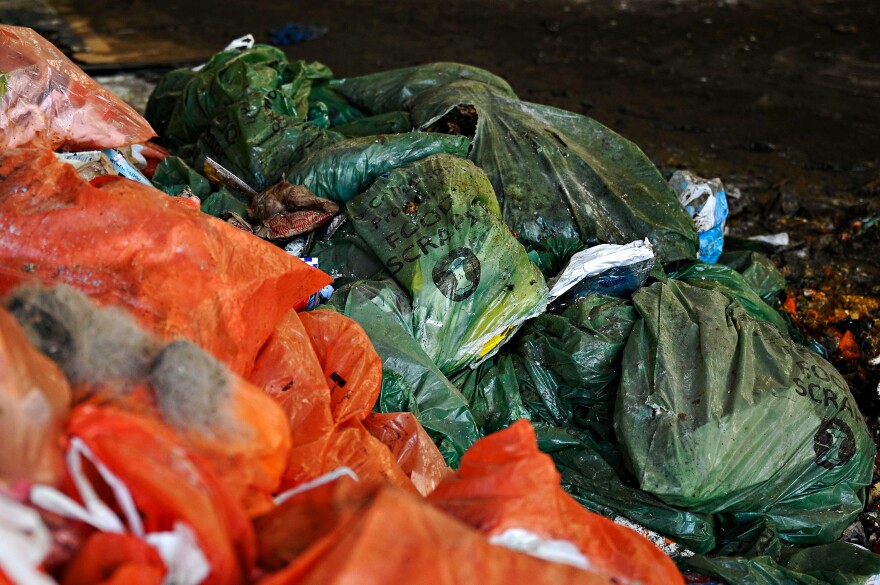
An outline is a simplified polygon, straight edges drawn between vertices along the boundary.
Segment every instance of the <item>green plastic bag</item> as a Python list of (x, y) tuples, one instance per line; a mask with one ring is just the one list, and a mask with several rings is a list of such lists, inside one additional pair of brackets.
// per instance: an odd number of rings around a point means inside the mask
[(415, 128), (445, 130), (449, 116), (456, 118), (455, 127), (468, 127), (461, 119), (463, 108), (471, 107), (476, 117), (474, 143), (469, 158), (490, 177), (507, 223), (524, 243), (533, 244), (549, 237), (579, 238), (587, 244), (606, 243), (624, 244), (649, 237), (659, 261), (665, 262), (682, 259), (696, 259), (698, 240), (696, 227), (668, 184), (638, 147), (592, 119), (556, 108), (521, 101), (487, 84), (476, 81), (458, 81), (421, 92), (410, 104), (411, 119)]
[(249, 221), (249, 208), (250, 202), (246, 195), (229, 190), (225, 187), (221, 187), (218, 191), (213, 193), (202, 201), (201, 209), (203, 212), (218, 218), (224, 213), (229, 212), (234, 212), (245, 221)]
[(188, 155), (191, 160), (203, 160), (203, 156), (209, 156), (246, 183), (257, 192), (262, 191), (278, 182), (290, 166), (303, 157), (308, 149), (319, 149), (340, 137), (314, 124), (298, 119), (286, 98), (280, 97), (275, 100), (263, 99), (237, 103), (231, 106), (212, 120), (208, 128), (199, 138), (194, 148), (181, 149), (181, 154)]
[(334, 287), (339, 288), (356, 281), (363, 280), (379, 280), (392, 279), (390, 274), (383, 263), (376, 255), (370, 247), (354, 229), (350, 221), (346, 221), (333, 235), (325, 240), (316, 240), (308, 255), (319, 259), (321, 269), (334, 279)]
[(482, 434), (486, 435), (506, 428), (516, 421), (523, 418), (531, 420), (530, 411), (524, 406), (520, 393), (513, 359), (507, 356), (498, 356), (498, 359), (487, 360), (475, 368), (464, 368), (451, 381), (465, 396), (474, 419)]
[(211, 194), (211, 185), (207, 179), (187, 165), (183, 159), (175, 156), (168, 156), (160, 162), (156, 168), (152, 181), (153, 185), (171, 195), (176, 196), (188, 187), (196, 196), (203, 200)]
[(548, 279), (557, 276), (567, 265), (572, 256), (585, 249), (586, 245), (577, 238), (550, 237), (527, 247), (529, 257), (539, 268)]
[(170, 121), (178, 102), (182, 100), (182, 95), (188, 83), (197, 76), (197, 72), (189, 68), (179, 68), (165, 74), (149, 96), (145, 111), (145, 117), (159, 136), (164, 137), (167, 133)]
[(787, 548), (774, 555), (766, 554), (753, 557), (731, 556), (699, 556), (678, 561), (683, 569), (723, 580), (731, 585), (874, 585), (880, 572), (880, 556), (849, 543), (837, 542), (803, 549)]
[(527, 319), (543, 312), (546, 308), (548, 291), (542, 275), (501, 220), (494, 193), (486, 175), (469, 161), (450, 155), (435, 155), (380, 176), (370, 189), (347, 202), (347, 213), (356, 230), (412, 299), (414, 336), (442, 373), (448, 375), (495, 352), (500, 344)]
[(305, 186), (317, 195), (343, 204), (370, 187), (377, 177), (395, 168), (409, 164), (434, 154), (451, 154), (463, 157), (467, 155), (470, 139), (463, 137), (416, 132), (401, 134), (359, 137), (343, 140), (312, 151), (289, 171), (290, 182)]
[(598, 295), (593, 295), (570, 307), (561, 316), (544, 314), (526, 324), (516, 339), (516, 353), (522, 357), (524, 372), (520, 377), (520, 386), (526, 386), (539, 396), (544, 404), (550, 424), (565, 425), (593, 431), (596, 437), (606, 438), (613, 435), (611, 423), (614, 400), (623, 350), (636, 319), (636, 313), (630, 304), (619, 299)]
[(259, 192), (277, 182), (285, 170), (305, 153), (305, 149), (341, 137), (307, 121), (311, 85), (324, 83), (332, 77), (332, 72), (324, 65), (299, 61), (289, 62), (279, 49), (263, 44), (244, 50), (232, 49), (217, 53), (200, 71), (176, 70), (165, 76), (152, 93), (146, 110), (148, 118), (173, 151), (197, 166), (208, 155)]
[(724, 252), (718, 259), (718, 263), (728, 266), (741, 274), (752, 289), (762, 297), (766, 303), (771, 303), (775, 300), (776, 296), (786, 288), (786, 282), (784, 277), (769, 258), (762, 254), (757, 252), (741, 250), (737, 251)]
[(778, 328), (748, 315), (741, 305), (720, 292), (671, 281), (641, 289), (632, 299), (639, 316), (625, 347), (614, 421), (618, 442), (641, 488), (670, 505), (696, 512), (725, 515), (738, 524), (766, 518), (772, 521), (785, 541), (805, 544), (827, 542), (836, 538), (864, 507), (864, 487), (871, 482), (875, 447), (844, 379), (825, 360), (788, 339)]
[(780, 331), (787, 333), (788, 327), (786, 321), (776, 310), (769, 306), (744, 276), (732, 268), (721, 264), (708, 264), (699, 262), (667, 272), (669, 277), (684, 282), (693, 286), (721, 291), (741, 303), (749, 315), (764, 320), (777, 326)]
[(563, 488), (588, 509), (611, 518), (622, 516), (659, 533), (666, 535), (695, 552), (709, 552), (716, 547), (716, 523), (713, 515), (683, 510), (666, 504), (657, 498), (635, 487), (632, 482), (621, 479), (628, 476), (620, 465), (612, 466), (607, 459), (614, 459), (617, 454), (615, 447), (607, 443), (597, 444), (585, 439), (581, 447), (565, 449), (551, 454), (561, 474)]
[(354, 121), (335, 127), (334, 130), (349, 138), (377, 135), (409, 132), (412, 128), (408, 112), (390, 112), (371, 117)]
[(505, 428), (520, 417), (531, 420), (539, 439), (539, 447), (553, 457), (562, 475), (564, 488), (590, 510), (613, 518), (622, 516), (669, 536), (696, 551), (707, 552), (715, 547), (715, 519), (710, 515), (679, 510), (638, 489), (623, 463), (611, 424), (623, 350), (637, 315), (630, 303), (614, 298), (596, 295), (587, 297), (558, 316), (545, 314), (527, 323), (499, 354), (474, 369), (466, 369), (452, 379), (467, 398), (475, 420), (485, 434)]
[(481, 436), (468, 407), (468, 402), (458, 389), (447, 380), (411, 337), (411, 314), (406, 294), (394, 282), (359, 282), (336, 292), (331, 304), (359, 323), (364, 329), (383, 362), (383, 382), (379, 400), (375, 408), (381, 412), (412, 412), (436, 443), (448, 465), (457, 469), (462, 454)]
[(474, 80), (496, 88), (502, 94), (513, 98), (517, 97), (509, 84), (501, 78), (483, 69), (471, 66), (447, 62), (429, 64), (398, 69), (352, 78), (333, 80), (329, 84), (331, 88), (343, 95), (358, 107), (373, 115), (395, 111), (408, 110), (408, 106), (412, 99), (425, 91), (435, 87), (462, 80)]
[(362, 119), (368, 116), (351, 104), (343, 95), (329, 87), (329, 83), (318, 83), (312, 86), (309, 98), (310, 108), (313, 104), (322, 103), (327, 109), (329, 119), (331, 126), (338, 126)]
[[(198, 73), (190, 70), (176, 70), (162, 79), (150, 96), (147, 111), (148, 120), (157, 119), (157, 130), (172, 147), (194, 143), (216, 117), (228, 111), (229, 107), (243, 102), (253, 104), (264, 99), (288, 101), (293, 116), (304, 120), (308, 112), (308, 98), (312, 83), (329, 80), (333, 73), (321, 63), (289, 62), (282, 51), (271, 46), (258, 44), (247, 50), (232, 49), (216, 53)], [(171, 113), (167, 113), (172, 102)], [(164, 122), (165, 114), (169, 119)]]

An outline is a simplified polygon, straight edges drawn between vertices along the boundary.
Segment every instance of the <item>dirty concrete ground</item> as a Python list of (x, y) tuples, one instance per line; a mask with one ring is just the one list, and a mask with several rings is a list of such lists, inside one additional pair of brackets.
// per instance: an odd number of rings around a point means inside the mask
[(593, 117), (640, 145), (661, 169), (687, 168), (706, 177), (719, 177), (739, 197), (731, 200), (730, 234), (736, 236), (789, 232), (791, 244), (771, 249), (772, 257), (790, 280), (786, 301), (797, 327), (827, 347), (831, 361), (845, 374), (873, 430), (880, 428), (880, 168), (880, 6), (873, 0), (451, 0), (440, 2), (399, 2), (356, 0), (325, 0), (318, 2), (183, 2), (131, 0), (57, 0), (49, 2), (83, 37), (91, 51), (75, 53), (89, 72), (105, 74), (134, 69), (141, 80), (155, 80), (171, 63), (198, 63), (234, 38), (250, 32), (266, 43), (269, 31), (292, 21), (330, 27), (323, 37), (284, 48), (291, 58), (322, 61), (340, 77), (440, 60), (461, 62), (484, 67), (506, 78), (523, 99), (557, 106)]

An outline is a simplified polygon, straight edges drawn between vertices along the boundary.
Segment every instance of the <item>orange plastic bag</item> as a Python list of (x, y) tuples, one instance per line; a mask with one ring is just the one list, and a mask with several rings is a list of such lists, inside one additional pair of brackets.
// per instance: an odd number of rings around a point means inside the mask
[(299, 315), (308, 334), (319, 362), (322, 366), (331, 397), (330, 405), (334, 421), (338, 425), (354, 420), (361, 421), (370, 413), (379, 395), (382, 382), (382, 362), (365, 332), (357, 322), (335, 311), (329, 310), (317, 310)]
[(275, 402), (256, 387), (238, 378), (234, 384), (231, 398), (230, 427), (204, 431), (198, 429), (178, 430), (178, 434), (182, 437), (193, 452), (209, 459), (213, 471), (229, 493), (244, 509), (251, 516), (262, 514), (274, 506), (272, 494), (279, 489), (283, 475), (289, 463), (291, 450), (290, 426), (284, 413)]
[(81, 180), (70, 166), (56, 160), (54, 154), (46, 150), (20, 149), (0, 153), (0, 295), (24, 281), (63, 282), (89, 295), (100, 304), (119, 304), (128, 309), (143, 326), (165, 339), (188, 338), (229, 365), (236, 374), (247, 376), (257, 355), (285, 313), (331, 281), (330, 277), (277, 248), (208, 215), (183, 207), (157, 189), (117, 177), (101, 177), (99, 188)]
[(144, 541), (129, 534), (96, 532), (90, 536), (65, 572), (61, 585), (161, 585), (167, 572), (165, 565), (156, 550)]
[(254, 386), (233, 374), (215, 358), (191, 342), (178, 340), (165, 344), (142, 330), (126, 312), (114, 307), (99, 308), (84, 295), (65, 286), (48, 287), (30, 286), (12, 291), (5, 301), (37, 347), (47, 352), (72, 382), (74, 404), (88, 402), (99, 405), (110, 405), (162, 421), (175, 431), (192, 451), (209, 459), (213, 470), (233, 497), (255, 516), (274, 506), (272, 494), (278, 489), (290, 452), (290, 428), (285, 414), (273, 399)]
[(364, 421), (365, 428), (388, 448), (394, 456), (398, 464), (423, 497), (432, 492), (451, 471), (433, 441), (412, 413), (377, 413), (373, 412)]
[(0, 72), (5, 73), (5, 91), (0, 91), (0, 150), (25, 146), (51, 149), (90, 150), (117, 147), (144, 142), (156, 135), (149, 123), (132, 108), (93, 80), (48, 41), (31, 29), (0, 24)]
[[(364, 481), (376, 481), (389, 483), (414, 492), (414, 486), (400, 467), (391, 451), (364, 428), (362, 422), (369, 414), (378, 397), (382, 378), (382, 363), (367, 335), (355, 321), (332, 310), (318, 310), (298, 315), (323, 375), (327, 402), (320, 401), (322, 412), (310, 412), (309, 416), (317, 417), (313, 423), (304, 419), (299, 423), (309, 426), (313, 424), (320, 430), (326, 430), (327, 412), (333, 423), (329, 433), (318, 442), (324, 447), (321, 451), (297, 452), (298, 445), (294, 440), (294, 454), (303, 458), (291, 460), (291, 468), (287, 476), (293, 479), (284, 486), (289, 487), (341, 467), (348, 467)], [(297, 422), (292, 422), (293, 432), (297, 433)], [(278, 363), (288, 365), (291, 360), (283, 360)], [(308, 458), (317, 455), (317, 460)]]
[(533, 428), (526, 420), (520, 420), (508, 428), (479, 440), (463, 456), (459, 470), (438, 486), (428, 499), (433, 504), (491, 537), (509, 542), (508, 538), (517, 536), (516, 531), (524, 530), (542, 539), (566, 541), (574, 545), (592, 570), (620, 583), (640, 583), (644, 585), (668, 585), (683, 584), (684, 580), (671, 559), (642, 536), (603, 517), (586, 510), (560, 487), (560, 477), (551, 458), (539, 451)]
[(258, 567), (264, 571), (271, 572), (283, 569), (336, 529), (352, 524), (373, 499), (381, 484), (356, 482), (342, 476), (337, 480), (303, 492), (282, 502), (277, 508), (254, 522), (258, 554)]
[[(289, 562), (286, 567), (262, 579), (259, 585), (328, 585), (350, 583), (364, 585), (396, 583), (442, 585), (477, 583), (481, 585), (509, 585), (513, 583), (604, 585), (612, 583), (609, 579), (566, 565), (550, 563), (492, 545), (482, 535), (431, 506), (422, 499), (392, 487), (352, 486), (350, 480), (344, 479), (297, 496), (282, 505), (271, 520), (261, 525), (261, 551), (276, 563)], [(269, 534), (270, 524), (279, 532)], [(269, 542), (275, 543), (275, 549), (269, 549)]]
[(70, 405), (71, 395), (67, 380), (55, 364), (31, 345), (24, 332), (12, 315), (0, 307), (0, 487), (9, 487), (18, 482), (56, 484), (64, 476), (60, 438)]
[(180, 439), (168, 428), (157, 421), (113, 409), (85, 405), (74, 410), (68, 424), (68, 434), (82, 441), (103, 464), (125, 484), (141, 517), (144, 531), (148, 533), (174, 530), (175, 523), (183, 523), (193, 531), (200, 549), (209, 562), (211, 571), (204, 583), (208, 585), (237, 585), (250, 573), (255, 557), (255, 541), (252, 527), (247, 517), (210, 471), (209, 465), (198, 457), (189, 453)]
[(367, 431), (361, 421), (370, 413), (381, 386), (381, 361), (363, 329), (354, 321), (334, 311), (319, 310), (307, 313), (288, 312), (260, 353), (249, 378), (280, 404), (289, 417), (292, 441), (291, 455), (283, 486), (286, 490), (341, 467), (348, 467), (362, 479), (388, 482), (408, 490), (415, 489), (389, 449)]
[(251, 517), (263, 514), (274, 507), (273, 494), (279, 489), (284, 472), (289, 462), (291, 447), (290, 429), (286, 416), (276, 403), (254, 386), (240, 379), (234, 379), (228, 405), (224, 410), (223, 419), (208, 427), (198, 425), (174, 424), (167, 420), (156, 404), (152, 389), (144, 384), (123, 395), (113, 389), (97, 386), (79, 389), (75, 386), (75, 392), (89, 395), (87, 404), (98, 407), (112, 407), (140, 417), (150, 418), (170, 428), (190, 452), (201, 457), (229, 496)]
[(294, 485), (323, 474), (325, 470), (323, 456), (335, 427), (330, 407), (330, 393), (326, 380), (309, 336), (296, 312), (291, 310), (279, 324), (275, 331), (260, 352), (248, 380), (260, 388), (277, 402), (286, 414), (290, 423), (292, 446), (289, 465), (285, 477), (286, 484)]
[(351, 421), (331, 435), (328, 448), (324, 455), (324, 465), (325, 473), (341, 467), (346, 467), (352, 470), (361, 481), (395, 486), (411, 493), (419, 493), (398, 463), (396, 458), (389, 448), (367, 431), (360, 421)]

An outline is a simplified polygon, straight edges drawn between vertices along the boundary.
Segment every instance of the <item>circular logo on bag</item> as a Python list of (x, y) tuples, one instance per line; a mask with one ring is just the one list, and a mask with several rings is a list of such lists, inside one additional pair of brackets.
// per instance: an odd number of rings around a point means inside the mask
[(833, 469), (847, 464), (852, 458), (855, 453), (855, 440), (851, 428), (843, 421), (837, 418), (833, 418), (824, 422), (815, 435), (814, 440), (814, 450), (816, 454), (816, 464), (827, 469)]
[(481, 275), (480, 261), (469, 248), (460, 248), (452, 251), (437, 262), (432, 272), (432, 279), (435, 285), (443, 295), (455, 302), (462, 301), (473, 295), (480, 281)]

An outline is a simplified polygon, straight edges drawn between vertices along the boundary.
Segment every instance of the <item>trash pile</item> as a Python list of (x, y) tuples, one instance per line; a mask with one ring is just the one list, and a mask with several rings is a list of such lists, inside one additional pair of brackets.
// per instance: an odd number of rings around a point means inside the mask
[(678, 172), (668, 181), (635, 145), (587, 117), (520, 100), (505, 80), (475, 67), (443, 62), (339, 80), (321, 63), (290, 62), (277, 48), (240, 40), (200, 67), (169, 72), (150, 96), (145, 119), (96, 84), (33, 30), (0, 25), (0, 381), (0, 583), (122, 584), (455, 583), (799, 583), (868, 584), (880, 573), (880, 556), (838, 539), (864, 507), (877, 450), (844, 378), (799, 336), (781, 302), (786, 281), (765, 256), (724, 244), (727, 199), (722, 182)]

